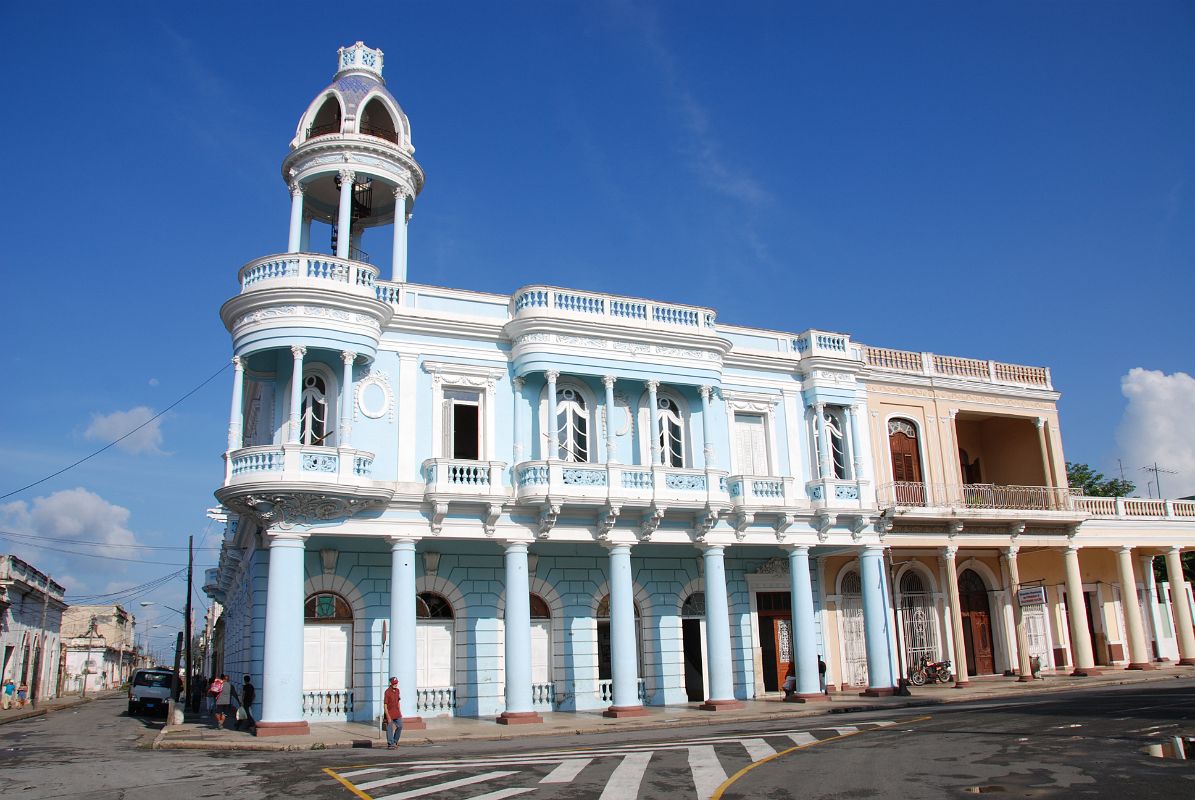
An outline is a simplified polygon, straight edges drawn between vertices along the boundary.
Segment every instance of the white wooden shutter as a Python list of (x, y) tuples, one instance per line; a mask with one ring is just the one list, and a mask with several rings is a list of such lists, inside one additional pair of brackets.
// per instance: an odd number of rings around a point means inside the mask
[(758, 475), (770, 475), (768, 464), (764, 420), (763, 415), (735, 413), (735, 444), (736, 466), (739, 474)]
[(531, 677), (532, 683), (539, 684), (551, 682), (551, 641), (550, 620), (531, 620)]

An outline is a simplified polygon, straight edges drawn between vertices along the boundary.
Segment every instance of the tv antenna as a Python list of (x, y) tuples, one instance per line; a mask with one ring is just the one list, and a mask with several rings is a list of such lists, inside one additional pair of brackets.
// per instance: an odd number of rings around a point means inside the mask
[(1169, 474), (1171, 475), (1178, 474), (1176, 470), (1161, 468), (1155, 461), (1152, 466), (1145, 466), (1141, 468), (1144, 471), (1153, 472), (1155, 476), (1153, 483), (1158, 493), (1158, 498), (1162, 500), (1163, 496), (1160, 487), (1160, 474)]

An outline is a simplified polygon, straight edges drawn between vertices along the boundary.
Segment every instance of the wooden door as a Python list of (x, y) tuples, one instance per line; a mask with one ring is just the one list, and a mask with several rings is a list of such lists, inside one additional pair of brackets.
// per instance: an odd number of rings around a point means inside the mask
[(981, 578), (973, 570), (965, 570), (959, 579), (960, 607), (963, 624), (969, 675), (978, 675), (991, 674), (995, 672), (992, 628), (987, 590)]
[(786, 679), (793, 671), (792, 621), (790, 617), (773, 617), (773, 631), (775, 639), (776, 665), (776, 674), (777, 686), (782, 688)]

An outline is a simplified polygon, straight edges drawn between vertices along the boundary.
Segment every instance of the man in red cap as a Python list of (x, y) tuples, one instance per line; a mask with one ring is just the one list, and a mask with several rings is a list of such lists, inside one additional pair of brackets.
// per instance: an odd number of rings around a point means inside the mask
[(383, 699), (385, 728), (387, 740), (387, 749), (396, 749), (402, 730), (402, 714), (400, 702), (401, 697), (397, 677), (389, 677), (389, 687), (385, 690)]

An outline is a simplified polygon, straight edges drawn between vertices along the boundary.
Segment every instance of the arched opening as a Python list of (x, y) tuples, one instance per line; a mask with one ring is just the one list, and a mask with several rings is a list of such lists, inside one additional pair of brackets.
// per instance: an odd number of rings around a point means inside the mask
[(455, 614), (450, 602), (442, 595), (432, 592), (422, 592), (416, 595), (416, 635), (417, 687), (421, 693), (425, 690), (453, 688), (453, 667)]
[(331, 432), (328, 428), (330, 418), (331, 400), (326, 379), (316, 371), (307, 371), (304, 375), (301, 395), (300, 418), (301, 443), (307, 445), (324, 445)]
[(657, 400), (657, 409), (660, 437), (659, 445), (663, 456), (664, 465), (681, 468), (685, 467), (685, 450), (684, 421), (678, 404), (675, 399), (667, 396), (660, 396)]
[(847, 479), (847, 458), (843, 423), (838, 410), (826, 406), (823, 416), (825, 434), (828, 438), (827, 449), (829, 457), (829, 474), (832, 479)]
[(353, 618), (351, 606), (341, 595), (329, 592), (318, 592), (307, 596), (304, 612), (303, 692), (329, 692), (344, 691), (352, 688)]
[(964, 643), (967, 661), (968, 673), (971, 676), (995, 673), (991, 618), (987, 588), (983, 580), (976, 571), (967, 568), (958, 578), (959, 597)]
[[(612, 650), (610, 612), (609, 607), (610, 599), (608, 593), (599, 601), (596, 612), (597, 626), (598, 682), (607, 682), (612, 680)], [(636, 653), (638, 668), (637, 672), (642, 680), (643, 673), (641, 618), (639, 606), (635, 602), (634, 609), (636, 644)], [(603, 696), (602, 700), (610, 700), (608, 696)]]
[(852, 568), (842, 576), (840, 583), (841, 606), (839, 615), (840, 621), (840, 637), (842, 652), (842, 683), (847, 686), (859, 686), (866, 687), (868, 683), (868, 670), (866, 650), (861, 576), (857, 569)]
[(532, 659), (531, 663), (532, 681), (533, 685), (550, 685), (553, 681), (552, 657), (554, 652), (553, 647), (551, 611), (545, 600), (532, 592), (530, 600), (531, 650)]
[(325, 135), (340, 133), (342, 120), (340, 103), (335, 96), (329, 94), (313, 119), (311, 126), (307, 130), (307, 139)]
[(366, 104), (361, 114), (359, 132), (363, 134), (381, 138), (396, 144), (398, 143), (398, 137), (393, 119), (389, 111), (383, 103), (375, 97)]
[(925, 489), (921, 467), (921, 459), (916, 427), (911, 421), (904, 419), (891, 419), (888, 424), (890, 454), (894, 486), (895, 500), (898, 505), (915, 506), (923, 506), (926, 502)]
[(776, 592), (757, 592), (756, 605), (759, 624), (759, 643), (765, 691), (772, 692), (780, 691), (789, 675), (794, 671), (794, 660), (792, 626), (791, 595), (786, 591)]
[(901, 613), (905, 655), (905, 664), (910, 667), (915, 667), (923, 661), (937, 660), (939, 651), (937, 629), (935, 620), (933, 596), (921, 573), (913, 569), (908, 569), (899, 580), (900, 601), (899, 605)]
[(561, 460), (584, 463), (590, 461), (589, 432), (588, 417), (585, 399), (581, 392), (572, 387), (564, 386), (557, 389), (556, 405), (557, 409), (557, 427), (559, 439), (559, 450), (557, 456)]
[(681, 608), (683, 664), (685, 686), (688, 700), (692, 702), (700, 702), (708, 697), (708, 681), (704, 661), (706, 646), (705, 615), (705, 592), (694, 591), (683, 602)]

